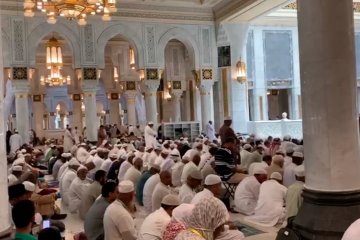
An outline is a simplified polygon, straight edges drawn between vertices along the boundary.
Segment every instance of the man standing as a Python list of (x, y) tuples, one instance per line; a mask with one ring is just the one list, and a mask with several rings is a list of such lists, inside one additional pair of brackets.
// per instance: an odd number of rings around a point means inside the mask
[(132, 208), (131, 204), (132, 204), (134, 196), (134, 184), (130, 181), (123, 181), (119, 183), (118, 189), (119, 193), (118, 197), (106, 210), (104, 216), (103, 222), (104, 226), (105, 240), (123, 239), (124, 240), (136, 240), (137, 236), (135, 228), (135, 224), (133, 218), (128, 210)]
[(16, 151), (22, 146), (23, 142), (23, 140), (21, 136), (15, 128), (14, 132), (13, 136), (12, 134), (9, 141), (10, 145), (10, 153), (14, 153), (14, 155)]
[(149, 147), (153, 147), (156, 143), (156, 138), (157, 134), (155, 130), (153, 128), (154, 125), (153, 122), (149, 122), (147, 126), (145, 127), (144, 132), (145, 142), (145, 146), (149, 148)]
[(85, 218), (84, 227), (85, 233), (89, 240), (104, 240), (104, 229), (103, 220), (105, 212), (108, 206), (117, 199), (118, 195), (118, 191), (117, 184), (113, 182), (108, 182), (103, 185), (101, 192), (101, 197), (95, 201), (87, 213)]
[(71, 128), (66, 128), (64, 134), (64, 138), (63, 142), (64, 152), (71, 152), (71, 149), (74, 144), (74, 138), (71, 132)]
[(231, 117), (227, 117), (224, 119), (224, 123), (222, 127), (220, 128), (219, 133), (221, 141), (221, 144), (223, 144), (227, 138), (232, 138), (237, 139), (236, 135), (232, 128), (230, 127), (232, 124), (232, 119)]
[(206, 133), (207, 137), (211, 143), (212, 142), (216, 139), (214, 125), (213, 127), (212, 121), (209, 121), (206, 127)]

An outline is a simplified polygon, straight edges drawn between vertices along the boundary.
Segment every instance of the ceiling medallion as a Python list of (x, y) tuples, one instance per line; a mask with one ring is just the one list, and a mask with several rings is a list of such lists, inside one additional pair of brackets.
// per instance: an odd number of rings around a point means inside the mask
[(103, 21), (111, 21), (110, 13), (117, 12), (116, 4), (116, 0), (24, 0), (24, 15), (27, 17), (34, 17), (36, 9), (46, 14), (48, 23), (55, 24), (58, 16), (64, 17), (69, 20), (77, 20), (79, 25), (86, 25), (86, 19), (88, 15), (101, 15)]

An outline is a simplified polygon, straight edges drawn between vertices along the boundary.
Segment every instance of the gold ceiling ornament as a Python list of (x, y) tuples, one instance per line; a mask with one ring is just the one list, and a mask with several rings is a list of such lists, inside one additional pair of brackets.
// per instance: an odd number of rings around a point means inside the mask
[(69, 20), (77, 20), (79, 25), (86, 25), (86, 19), (88, 15), (101, 15), (103, 21), (111, 21), (110, 13), (117, 12), (116, 4), (116, 0), (24, 0), (24, 15), (27, 17), (34, 17), (36, 9), (42, 12), (47, 15), (47, 21), (51, 24), (55, 24), (59, 16), (63, 17)]
[(50, 69), (50, 75), (46, 76), (41, 76), (40, 79), (40, 84), (42, 85), (55, 86), (61, 86), (64, 84), (71, 84), (71, 81), (70, 76), (64, 77), (62, 76), (61, 71), (63, 65), (62, 52), (61, 46), (57, 39), (53, 37), (46, 43), (46, 66), (49, 71)]
[[(297, 2), (293, 2), (283, 7), (283, 9), (296, 10), (297, 10), (298, 6), (297, 7)], [(354, 4), (353, 2), (353, 8), (354, 12), (355, 12), (359, 13), (360, 11), (360, 4), (359, 2), (355, 2)]]

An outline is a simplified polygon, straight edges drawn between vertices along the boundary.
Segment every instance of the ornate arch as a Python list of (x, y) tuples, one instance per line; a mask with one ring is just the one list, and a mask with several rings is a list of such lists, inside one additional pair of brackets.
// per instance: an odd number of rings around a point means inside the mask
[(28, 50), (29, 62), (30, 66), (34, 66), (36, 62), (35, 63), (36, 55), (36, 50), (38, 45), (43, 38), (47, 35), (52, 32), (56, 32), (67, 41), (72, 51), (73, 57), (73, 64), (74, 68), (79, 68), (81, 65), (81, 56), (80, 39), (78, 35), (68, 27), (62, 23), (58, 23), (54, 25), (49, 25), (47, 22), (39, 24), (29, 35), (28, 38)]
[(113, 38), (118, 35), (120, 35), (124, 38), (134, 47), (135, 53), (135, 59), (139, 68), (143, 68), (144, 64), (144, 59), (143, 48), (141, 43), (141, 39), (137, 37), (135, 32), (133, 32), (130, 27), (123, 24), (119, 23), (106, 28), (102, 33), (101, 33), (97, 40), (97, 46), (98, 50), (97, 59), (98, 66), (101, 68), (105, 68), (105, 48), (109, 40)]
[(158, 44), (158, 51), (157, 55), (159, 60), (159, 66), (162, 68), (166, 67), (165, 66), (165, 57), (164, 59), (166, 44), (171, 40), (175, 39), (183, 43), (188, 51), (192, 55), (194, 59), (195, 69), (199, 69), (200, 65), (199, 59), (200, 53), (197, 41), (195, 40), (191, 34), (186, 30), (182, 28), (178, 27), (174, 27), (165, 32), (159, 39)]

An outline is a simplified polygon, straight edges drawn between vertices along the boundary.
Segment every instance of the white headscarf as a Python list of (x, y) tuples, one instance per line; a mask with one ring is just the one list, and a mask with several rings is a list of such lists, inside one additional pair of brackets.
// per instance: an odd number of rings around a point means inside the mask
[(194, 204), (181, 204), (173, 210), (172, 214), (172, 218), (178, 222), (185, 224), (185, 219), (190, 217), (195, 206)]

